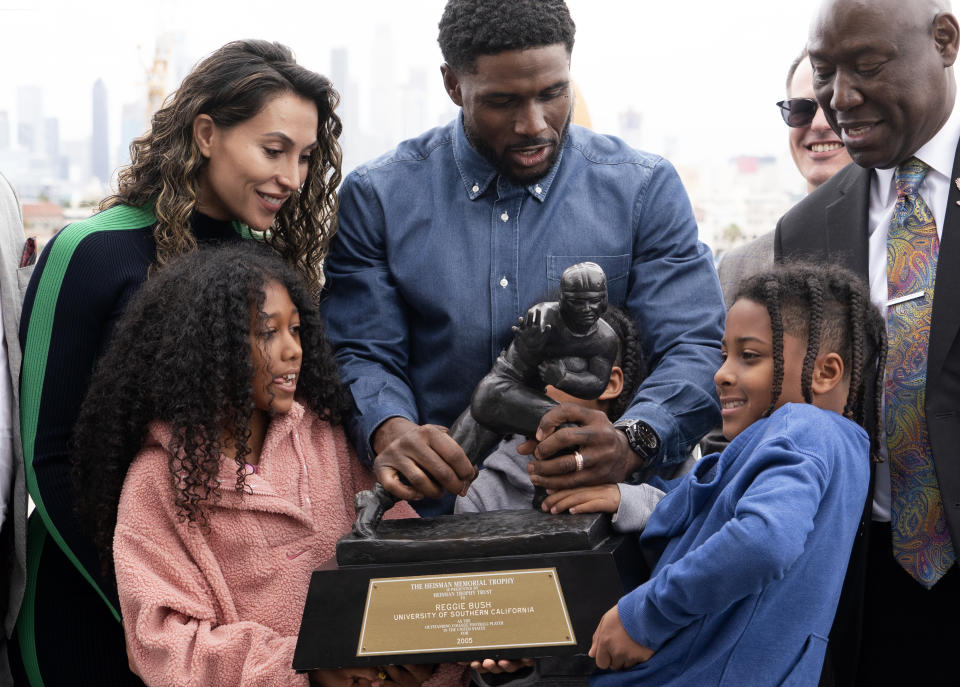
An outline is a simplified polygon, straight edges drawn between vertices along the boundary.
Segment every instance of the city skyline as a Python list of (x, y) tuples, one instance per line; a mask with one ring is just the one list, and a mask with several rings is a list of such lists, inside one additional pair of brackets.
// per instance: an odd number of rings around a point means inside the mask
[[(81, 178), (92, 166), (93, 84), (101, 79), (107, 92), (107, 147), (111, 174), (125, 161), (128, 142), (144, 129), (150, 99), (156, 95), (158, 60), (163, 62), (164, 91), (170, 91), (199, 59), (226, 41), (240, 37), (272, 38), (291, 46), (301, 64), (331, 76), (342, 97), (344, 171), (393, 147), (398, 141), (449, 120), (457, 112), (443, 90), (438, 67), (442, 59), (435, 39), (444, 0), (402, 3), (368, 0), (347, 8), (327, 2), (291, 3), (285, 21), (259, 12), (250, 0), (231, 2), (229, 14), (219, 1), (192, 6), (180, 0), (144, 5), (105, 0), (103, 16), (117, 15), (109, 26), (92, 21), (64, 0), (43, 0), (15, 8), (10, 0), (0, 0), (0, 21), (11, 19), (13, 44), (0, 45), (0, 59), (14, 59), (18, 41), (38, 31), (51, 46), (0, 86), (0, 112), (15, 127), (18, 88), (40, 88), (44, 117), (56, 121), (59, 154), (70, 161), (66, 176), (87, 195), (97, 196), (98, 189)], [(741, 0), (734, 9), (696, 0), (683, 9), (627, 0), (569, 0), (578, 29), (571, 70), (596, 131), (622, 136), (632, 145), (666, 156), (680, 169), (706, 233), (716, 234), (733, 224), (743, 230), (748, 217), (764, 215), (727, 197), (732, 191), (726, 179), (737, 175), (736, 158), (772, 159), (744, 185), (752, 187), (764, 176), (766, 188), (756, 193), (759, 206), (785, 208), (802, 195), (803, 181), (787, 160), (787, 134), (773, 103), (783, 97), (786, 68), (802, 46), (817, 0), (801, 0), (787, 9), (757, 0)], [(288, 18), (298, 11), (338, 30), (312, 30)], [(757, 24), (770, 26), (765, 34), (746, 29)], [(76, 51), (78, 42), (95, 49)]]
[[(439, 73), (441, 58), (436, 42), (436, 28), (444, 0), (403, 3), (369, 0), (346, 7), (330, 2), (287, 2), (283, 19), (262, 11), (250, 0), (188, 4), (180, 0), (136, 3), (102, 0), (96, 19), (75, 4), (60, 0), (0, 0), (0, 12), (10, 40), (0, 41), (0, 60), (21, 66), (0, 84), (0, 110), (11, 111), (17, 86), (31, 84), (44, 86), (49, 113), (64, 120), (62, 136), (72, 139), (90, 130), (90, 112), (74, 104), (85, 101), (95, 79), (102, 78), (113, 96), (111, 119), (117, 121), (120, 105), (142, 98), (157, 42), (169, 35), (177, 36), (176, 55), (168, 71), (174, 86), (195, 62), (226, 41), (247, 36), (278, 40), (290, 46), (302, 64), (328, 75), (332, 70), (331, 50), (344, 47), (350, 54), (351, 73), (365, 91), (386, 72), (394, 75), (393, 85), (400, 86), (412, 70), (424, 70), (432, 108), (446, 105)], [(785, 68), (802, 46), (817, 0), (802, 0), (785, 7), (759, 0), (740, 0), (731, 7), (717, 7), (717, 3), (695, 0), (682, 7), (662, 7), (635, 0), (569, 0), (578, 29), (571, 70), (591, 110), (596, 129), (614, 132), (619, 114), (631, 107), (644, 112), (648, 131), (659, 140), (678, 139), (680, 148), (696, 147), (717, 150), (721, 159), (737, 153), (766, 154), (782, 144), (782, 128), (772, 103), (782, 98)], [(391, 29), (396, 46), (393, 63), (373, 65), (384, 27)], [(374, 115), (379, 99), (362, 92), (356, 104), (364, 127)], [(290, 18), (299, 15), (318, 20), (313, 30)]]

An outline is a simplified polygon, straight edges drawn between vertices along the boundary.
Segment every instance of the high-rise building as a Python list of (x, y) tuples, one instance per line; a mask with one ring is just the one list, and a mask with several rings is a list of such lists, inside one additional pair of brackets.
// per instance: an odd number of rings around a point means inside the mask
[(342, 169), (346, 173), (365, 160), (367, 151), (363, 145), (363, 136), (360, 130), (359, 113), (359, 91), (355, 82), (350, 78), (348, 66), (349, 62), (349, 51), (344, 47), (331, 49), (331, 62), (330, 79), (341, 97), (336, 112), (341, 120), (343, 131), (339, 140), (343, 152)]
[(401, 138), (415, 137), (430, 126), (427, 114), (430, 94), (429, 88), (431, 84), (427, 70), (419, 67), (411, 69), (408, 80), (401, 92), (401, 100), (400, 117), (401, 123), (400, 134)]
[(49, 159), (53, 161), (59, 158), (60, 154), (60, 140), (59, 121), (57, 118), (49, 117), (44, 119), (44, 151)]
[(352, 135), (358, 133), (359, 119), (357, 114), (359, 110), (357, 99), (358, 95), (356, 86), (350, 78), (348, 67), (348, 51), (345, 47), (331, 49), (331, 67), (330, 78), (334, 87), (340, 95), (340, 103), (337, 109), (337, 113), (341, 120), (344, 130), (344, 134)]
[(110, 176), (108, 133), (107, 89), (102, 79), (98, 79), (93, 86), (93, 126), (91, 144), (91, 174), (105, 184), (109, 182)]
[(348, 78), (348, 52), (345, 46), (331, 49), (331, 64), (330, 77), (334, 86), (338, 91), (342, 89), (346, 86)]
[(42, 135), (43, 119), (43, 108), (42, 89), (37, 86), (23, 86), (18, 89), (18, 119), (17, 142), (19, 146), (31, 152), (37, 153), (42, 151), (43, 143)]
[(395, 39), (391, 26), (384, 24), (380, 24), (375, 27), (372, 51), (372, 73), (370, 82), (377, 106), (369, 108), (371, 132), (376, 142), (376, 148), (381, 151), (395, 146), (399, 139), (399, 113), (402, 107), (398, 85), (397, 70), (398, 58)]
[(129, 147), (133, 140), (143, 135), (147, 127), (144, 115), (147, 106), (141, 101), (124, 103), (121, 113), (121, 140), (119, 152), (119, 158), (123, 166), (130, 161), (129, 156)]
[(57, 118), (49, 117), (44, 119), (44, 151), (50, 167), (57, 179), (64, 180), (68, 178), (69, 172), (69, 161), (61, 153), (61, 146), (59, 121)]
[(9, 149), (10, 145), (9, 117), (7, 111), (0, 111), (0, 151), (4, 151)]

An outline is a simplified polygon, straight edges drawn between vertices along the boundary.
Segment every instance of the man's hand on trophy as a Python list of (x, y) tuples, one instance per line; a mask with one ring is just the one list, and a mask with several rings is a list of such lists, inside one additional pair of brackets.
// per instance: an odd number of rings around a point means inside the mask
[(551, 491), (600, 484), (621, 482), (640, 467), (640, 458), (631, 449), (623, 432), (617, 430), (602, 411), (590, 409), (571, 403), (561, 403), (542, 416), (535, 439), (525, 442), (517, 448), (520, 453), (536, 457), (527, 466), (533, 484)]
[(377, 480), (389, 492), (395, 496), (407, 500), (417, 500), (424, 497), (439, 498), (446, 492), (464, 495), (477, 472), (459, 445), (448, 434), (446, 429), (437, 425), (418, 425), (405, 418), (395, 417), (383, 422), (374, 434), (373, 447), (377, 455), (372, 466)]

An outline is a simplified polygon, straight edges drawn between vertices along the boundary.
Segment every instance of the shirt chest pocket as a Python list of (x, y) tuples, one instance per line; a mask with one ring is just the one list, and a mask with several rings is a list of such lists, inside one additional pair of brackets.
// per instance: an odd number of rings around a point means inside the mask
[(547, 255), (547, 272), (548, 294), (558, 294), (560, 289), (560, 281), (563, 271), (572, 265), (583, 262), (593, 262), (600, 266), (606, 275), (608, 296), (608, 301), (614, 305), (622, 305), (625, 301), (632, 255), (628, 254), (619, 255), (585, 255), (581, 256), (573, 255)]

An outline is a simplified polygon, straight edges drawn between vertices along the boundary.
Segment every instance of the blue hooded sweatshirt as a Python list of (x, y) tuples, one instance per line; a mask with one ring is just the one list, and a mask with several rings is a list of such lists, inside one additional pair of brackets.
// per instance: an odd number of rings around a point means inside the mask
[(624, 671), (598, 673), (590, 680), (594, 687), (708, 685), (817, 685), (830, 630), (857, 527), (866, 501), (869, 477), (869, 441), (862, 427), (838, 414), (805, 404), (786, 404), (769, 416), (750, 425), (721, 453), (704, 457), (690, 474), (679, 480), (656, 507), (642, 536), (642, 545), (663, 551), (650, 580), (619, 600), (618, 612), (625, 629), (635, 641), (656, 651), (651, 660)]

